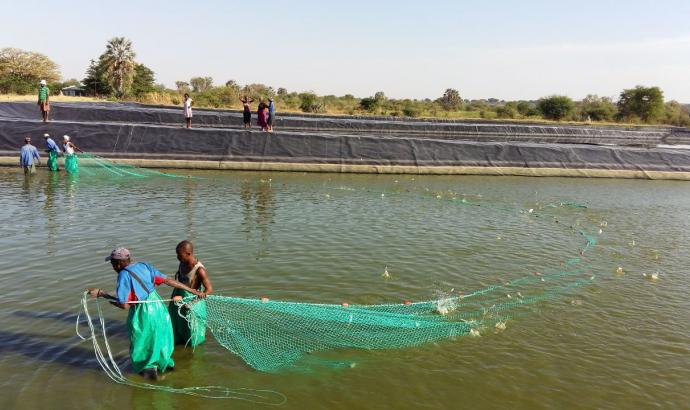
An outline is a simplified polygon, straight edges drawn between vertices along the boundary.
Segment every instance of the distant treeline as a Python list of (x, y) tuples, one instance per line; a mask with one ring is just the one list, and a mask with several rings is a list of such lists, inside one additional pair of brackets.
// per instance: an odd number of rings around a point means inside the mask
[(241, 108), (240, 98), (247, 95), (255, 100), (274, 98), (279, 111), (360, 115), (448, 118), (516, 119), (639, 124), (664, 124), (690, 127), (690, 108), (675, 101), (665, 101), (662, 90), (657, 87), (638, 86), (623, 90), (615, 101), (611, 98), (589, 95), (581, 101), (574, 101), (566, 96), (547, 96), (535, 101), (506, 101), (493, 98), (477, 100), (463, 99), (457, 89), (449, 88), (437, 99), (390, 99), (381, 91), (369, 97), (359, 98), (349, 94), (343, 96), (318, 95), (313, 92), (290, 92), (284, 88), (275, 88), (262, 84), (241, 85), (231, 80), (217, 86), (211, 77), (195, 77), (187, 81), (177, 81), (175, 90), (155, 83), (155, 74), (151, 69), (136, 61), (131, 41), (119, 36), (108, 41), (105, 51), (96, 59), (91, 60), (84, 79), (61, 81), (58, 66), (43, 54), (10, 48), (0, 49), (0, 93), (29, 94), (36, 92), (38, 80), (46, 79), (53, 94), (70, 85), (80, 85), (87, 95), (108, 99), (179, 105), (185, 92), (190, 94), (196, 107), (229, 108)]

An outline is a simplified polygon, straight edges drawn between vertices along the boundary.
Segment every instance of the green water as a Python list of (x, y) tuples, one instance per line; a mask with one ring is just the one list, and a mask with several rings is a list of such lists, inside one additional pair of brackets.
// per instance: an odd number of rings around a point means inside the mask
[[(387, 408), (689, 408), (690, 399), (690, 310), (686, 244), (690, 236), (690, 191), (687, 183), (677, 182), (541, 178), (378, 176), (271, 173), (196, 172), (197, 179), (112, 180), (41, 173), (29, 181), (15, 169), (1, 169), (0, 188), (3, 302), (0, 306), (0, 408), (245, 408), (266, 407), (237, 401), (211, 400), (124, 387), (111, 382), (96, 364), (91, 344), (75, 337), (74, 324), (82, 289), (89, 285), (113, 290), (116, 275), (102, 259), (115, 246), (128, 246), (137, 260), (150, 262), (168, 274), (176, 269), (174, 247), (182, 238), (193, 240), (219, 294), (326, 303), (397, 303), (432, 299), (452, 289), (469, 291), (560, 266), (584, 246), (577, 229), (587, 229), (596, 235), (599, 244), (585, 256), (584, 275), (594, 277), (590, 285), (571, 290), (508, 321), (506, 330), (482, 329), (482, 337), (465, 337), (404, 350), (326, 352), (321, 356), (354, 364), (354, 368), (320, 368), (271, 374), (257, 372), (212, 340), (193, 353), (180, 349), (175, 354), (178, 370), (161, 383), (177, 387), (214, 385), (274, 390), (288, 397), (282, 408), (382, 409)], [(121, 366), (128, 371), (125, 314), (105, 305), (112, 347)], [(544, 204), (574, 201), (586, 204), (588, 209), (544, 208)], [(481, 207), (458, 205), (462, 198)], [(657, 281), (642, 277), (659, 271)], [(386, 266), (392, 278), (382, 278)], [(158, 288), (166, 298), (170, 289)]]

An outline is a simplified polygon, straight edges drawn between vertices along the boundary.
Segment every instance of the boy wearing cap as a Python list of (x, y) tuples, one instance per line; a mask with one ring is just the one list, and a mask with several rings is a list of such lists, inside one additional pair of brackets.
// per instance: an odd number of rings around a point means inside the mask
[(159, 380), (159, 372), (175, 369), (172, 357), (174, 346), (174, 338), (168, 310), (155, 289), (156, 285), (164, 284), (190, 292), (200, 298), (204, 298), (205, 294), (168, 277), (149, 264), (141, 262), (132, 263), (130, 251), (125, 248), (117, 248), (106, 258), (118, 274), (116, 296), (112, 296), (97, 288), (86, 289), (93, 298), (103, 297), (111, 300), (112, 305), (128, 311), (127, 325), (130, 342), (130, 353), (132, 365), (135, 371), (150, 380)]
[(50, 109), (49, 100), (49, 95), (50, 91), (47, 85), (46, 80), (41, 80), (39, 85), (38, 96), (38, 103), (37, 103), (40, 108), (43, 118), (43, 122), (48, 122), (48, 113)]
[(58, 157), (61, 152), (58, 146), (52, 138), (50, 138), (50, 135), (46, 133), (44, 137), (46, 145), (46, 151), (48, 154), (48, 159), (47, 163), (48, 167), (51, 171), (59, 171), (58, 161)]
[(35, 170), (34, 159), (40, 164), (40, 157), (38, 151), (35, 146), (31, 145), (31, 138), (27, 136), (25, 139), (25, 145), (21, 148), (20, 153), (20, 165), (23, 169), (25, 175), (35, 174)]

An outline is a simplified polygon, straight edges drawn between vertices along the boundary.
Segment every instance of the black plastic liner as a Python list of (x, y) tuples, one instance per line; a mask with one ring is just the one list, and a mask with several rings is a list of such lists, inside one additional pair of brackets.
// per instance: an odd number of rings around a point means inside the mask
[(33, 136), (35, 146), (43, 148), (42, 134), (48, 131), (58, 142), (64, 134), (70, 135), (74, 143), (85, 151), (104, 156), (130, 158), (230, 161), (257, 161), (295, 163), (356, 164), (436, 166), (466, 166), (629, 170), (690, 172), (690, 150), (665, 148), (636, 148), (630, 147), (520, 142), (495, 142), (408, 137), (395, 137), (364, 135), (358, 136), (318, 133), (278, 132), (270, 134), (264, 132), (229, 129), (188, 129), (156, 125), (123, 123), (71, 122), (53, 122), (45, 124), (32, 120), (0, 119), (0, 154), (17, 155), (25, 135)]
[[(563, 144), (586, 144), (654, 147), (659, 144), (690, 144), (690, 130), (684, 128), (581, 126), (569, 126), (481, 121), (416, 120), (399, 118), (323, 116), (278, 113), (274, 126), (278, 130), (326, 134), (368, 135), (480, 141), (513, 142), (545, 142)], [(51, 117), (52, 121), (84, 122), (89, 123), (96, 122), (149, 124), (156, 125), (182, 125), (184, 121), (181, 108), (125, 103), (52, 103)], [(222, 110), (194, 109), (194, 127), (243, 129), (242, 113), (238, 111)], [(18, 119), (35, 120), (41, 116), (35, 103), (25, 102), (10, 103), (0, 103), (0, 119)], [(253, 112), (253, 123), (257, 117)]]

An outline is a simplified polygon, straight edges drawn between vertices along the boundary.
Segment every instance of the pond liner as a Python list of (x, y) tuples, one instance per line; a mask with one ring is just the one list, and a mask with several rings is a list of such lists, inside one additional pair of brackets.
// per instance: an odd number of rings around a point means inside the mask
[(34, 145), (43, 150), (42, 135), (47, 132), (59, 143), (62, 135), (70, 135), (74, 143), (86, 152), (112, 158), (129, 158), (195, 161), (246, 162), (434, 167), (453, 166), (468, 167), (585, 169), (678, 172), (690, 172), (690, 149), (652, 148), (523, 142), (500, 142), (364, 135), (357, 136), (321, 133), (287, 132), (270, 133), (229, 129), (187, 129), (167, 126), (123, 123), (54, 122), (44, 124), (37, 121), (0, 119), (0, 155), (17, 156), (25, 135), (32, 136)]
[[(325, 116), (278, 113), (275, 122), (275, 129), (286, 131), (357, 135), (371, 135), (441, 139), (458, 139), (474, 141), (525, 142), (539, 142), (608, 145), (643, 146), (651, 147), (660, 144), (690, 144), (690, 130), (684, 128), (666, 127), (628, 127), (606, 126), (539, 124), (484, 121), (421, 119), (406, 119), (390, 117)], [(173, 126), (184, 123), (181, 108), (145, 105), (133, 103), (56, 103), (51, 104), (51, 121), (102, 123), (123, 123)], [(242, 112), (229, 110), (194, 109), (193, 126), (203, 128), (243, 129)], [(0, 119), (37, 120), (39, 114), (35, 103), (27, 102), (0, 103)]]

